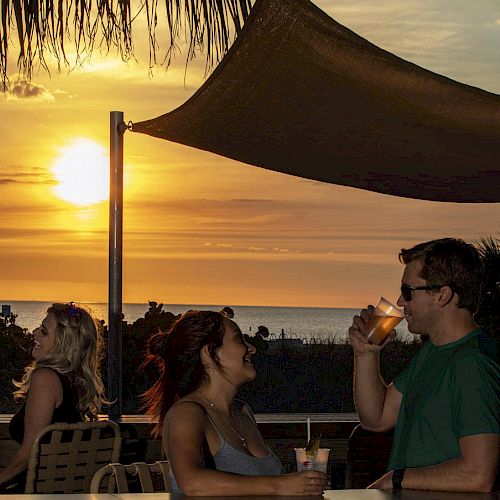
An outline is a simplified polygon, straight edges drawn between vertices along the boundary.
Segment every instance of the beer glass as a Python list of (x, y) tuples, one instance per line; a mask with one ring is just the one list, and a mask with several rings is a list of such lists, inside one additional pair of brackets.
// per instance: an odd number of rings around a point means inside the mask
[(378, 345), (382, 343), (393, 329), (398, 325), (401, 320), (405, 318), (404, 312), (382, 297), (381, 298), (374, 311), (372, 316), (366, 325), (367, 332), (367, 338), (370, 343)]

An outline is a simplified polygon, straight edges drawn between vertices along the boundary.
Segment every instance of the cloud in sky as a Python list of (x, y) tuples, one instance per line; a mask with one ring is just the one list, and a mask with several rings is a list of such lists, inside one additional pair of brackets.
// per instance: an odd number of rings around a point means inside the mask
[(492, 19), (496, 19), (498, 3), (494, 0), (484, 0), (478, 4), (465, 0), (453, 2), (430, 0), (386, 0), (375, 2), (371, 0), (316, 0), (315, 2), (339, 22), (376, 45), (401, 57), (435, 72), (463, 82), (481, 87), (494, 92), (500, 92), (497, 69), (498, 49), (500, 42), (500, 29), (487, 30), (487, 24), (492, 25)]
[(7, 96), (7, 100), (22, 100), (39, 101), (50, 102), (55, 100), (55, 96), (44, 86), (34, 82), (22, 81), (17, 81), (10, 84), (10, 90)]
[(53, 185), (57, 182), (48, 175), (45, 170), (41, 169), (38, 171), (19, 172), (17, 167), (5, 167), (0, 165), (0, 184), (32, 184), (37, 185), (41, 184), (48, 185)]

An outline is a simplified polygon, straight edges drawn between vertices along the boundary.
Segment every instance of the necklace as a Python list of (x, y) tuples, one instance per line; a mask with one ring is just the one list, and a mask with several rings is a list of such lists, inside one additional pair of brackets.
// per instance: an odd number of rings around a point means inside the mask
[[(237, 430), (226, 417), (221, 410), (220, 410), (211, 402), (203, 396), (202, 396), (211, 408), (217, 412), (222, 418), (227, 425), (240, 440), (241, 442), (242, 447), (246, 450), (248, 449), (248, 444), (246, 438), (239, 432)], [(241, 420), (238, 414), (239, 421), (241, 427)]]

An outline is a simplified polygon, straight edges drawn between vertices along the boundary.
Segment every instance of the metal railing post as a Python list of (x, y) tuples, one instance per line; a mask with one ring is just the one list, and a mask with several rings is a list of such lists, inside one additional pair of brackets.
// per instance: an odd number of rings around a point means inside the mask
[(109, 257), (108, 280), (108, 324), (109, 330), (107, 342), (108, 356), (108, 372), (107, 399), (112, 402), (109, 407), (108, 414), (111, 419), (121, 418), (122, 410), (122, 240), (123, 218), (123, 136), (127, 127), (123, 120), (123, 112), (113, 111), (110, 114), (110, 188), (109, 211)]

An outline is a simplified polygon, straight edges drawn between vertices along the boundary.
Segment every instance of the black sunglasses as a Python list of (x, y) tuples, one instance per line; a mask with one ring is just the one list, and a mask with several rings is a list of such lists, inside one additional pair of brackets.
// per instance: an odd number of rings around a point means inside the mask
[(406, 303), (412, 300), (412, 291), (415, 290), (430, 290), (442, 288), (442, 287), (446, 285), (428, 285), (414, 286), (405, 284), (401, 284), (401, 294)]

